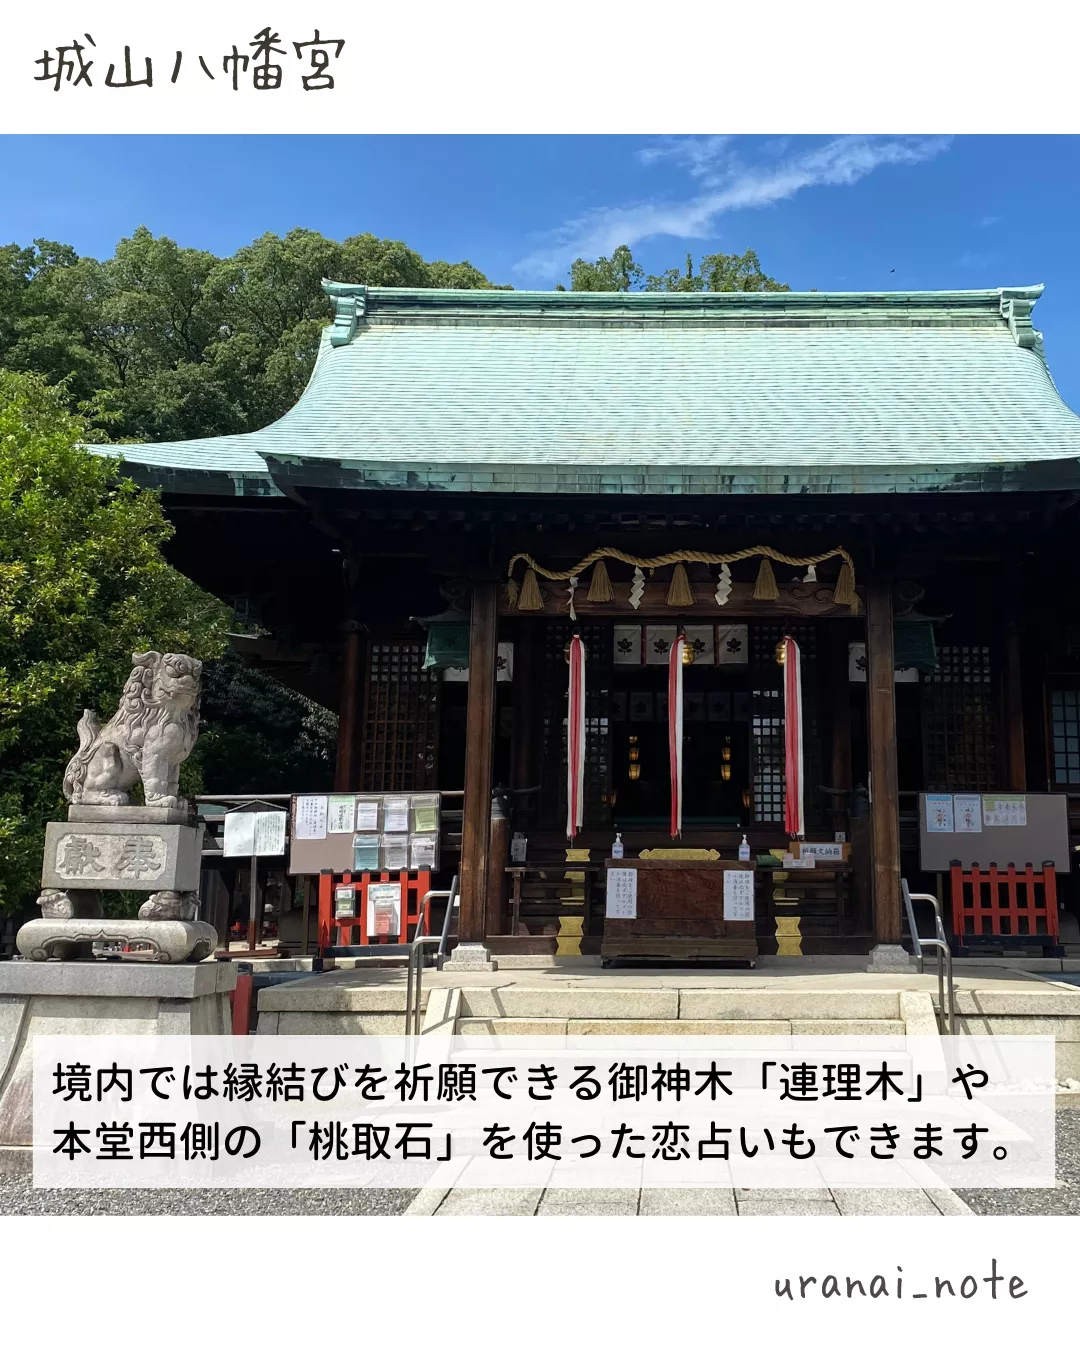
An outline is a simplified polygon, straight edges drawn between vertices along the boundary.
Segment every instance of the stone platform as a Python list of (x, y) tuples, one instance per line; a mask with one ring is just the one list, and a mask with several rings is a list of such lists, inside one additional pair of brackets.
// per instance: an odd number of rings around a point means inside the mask
[(31, 1163), (33, 1041), (40, 1035), (231, 1035), (230, 993), (235, 986), (237, 972), (232, 964), (208, 962), (167, 967), (146, 962), (40, 962), (16, 961), (0, 963), (0, 1171), (29, 1169)]

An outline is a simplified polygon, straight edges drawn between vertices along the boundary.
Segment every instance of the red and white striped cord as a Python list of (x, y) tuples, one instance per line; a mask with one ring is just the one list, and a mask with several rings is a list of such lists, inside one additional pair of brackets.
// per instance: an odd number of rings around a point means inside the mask
[(683, 654), (686, 643), (685, 635), (680, 632), (672, 646), (669, 659), (668, 703), (669, 758), (670, 768), (671, 803), (670, 836), (675, 838), (681, 835), (682, 823), (683, 735)]
[(585, 755), (585, 650), (581, 637), (574, 635), (570, 640), (569, 660), (568, 715), (567, 732), (567, 798), (568, 804), (567, 837), (573, 841), (583, 822), (584, 769)]
[(797, 643), (790, 637), (784, 637), (785, 790), (784, 811), (786, 831), (791, 838), (802, 838), (804, 833), (804, 777), (801, 654)]

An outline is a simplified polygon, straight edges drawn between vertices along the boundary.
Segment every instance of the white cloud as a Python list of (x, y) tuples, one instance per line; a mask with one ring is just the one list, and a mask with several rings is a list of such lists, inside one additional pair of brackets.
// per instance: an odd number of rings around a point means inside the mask
[(1002, 217), (994, 215), (989, 215), (981, 218), (978, 223), (979, 228), (988, 228), (993, 226), (1000, 222)]
[(516, 265), (515, 271), (529, 276), (555, 278), (564, 275), (574, 258), (608, 256), (619, 244), (633, 245), (658, 235), (690, 240), (710, 237), (720, 217), (732, 211), (767, 206), (790, 198), (807, 187), (853, 184), (883, 165), (912, 165), (941, 153), (949, 143), (948, 137), (916, 138), (843, 137), (778, 160), (776, 143), (770, 143), (771, 156), (761, 163), (744, 164), (728, 136), (667, 138), (637, 154), (646, 166), (666, 161), (683, 168), (699, 190), (684, 200), (648, 199), (637, 203), (595, 208), (551, 231), (541, 245)]

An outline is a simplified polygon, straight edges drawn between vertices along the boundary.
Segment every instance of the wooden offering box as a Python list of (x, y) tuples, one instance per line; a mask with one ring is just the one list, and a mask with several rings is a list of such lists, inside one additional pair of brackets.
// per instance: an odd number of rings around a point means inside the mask
[(713, 861), (624, 859), (605, 862), (609, 877), (612, 869), (632, 869), (637, 873), (636, 916), (629, 918), (605, 917), (601, 957), (605, 964), (615, 959), (700, 960), (725, 960), (754, 961), (758, 953), (753, 917), (746, 921), (724, 920), (725, 871), (754, 872), (754, 863), (722, 860)]

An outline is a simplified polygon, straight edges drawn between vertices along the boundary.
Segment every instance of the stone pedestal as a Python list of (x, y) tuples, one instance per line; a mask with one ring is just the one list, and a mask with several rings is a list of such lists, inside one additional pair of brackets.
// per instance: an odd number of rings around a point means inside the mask
[(232, 963), (168, 966), (129, 962), (94, 962), (44, 963), (18, 961), (0, 963), (0, 1171), (27, 1170), (31, 1166), (33, 1038), (40, 1035), (231, 1035), (231, 1012), (228, 994), (235, 988), (236, 970)]
[(869, 953), (869, 963), (866, 969), (868, 973), (881, 973), (885, 974), (908, 973), (912, 970), (912, 958), (902, 946), (891, 944), (877, 944)]
[(163, 965), (201, 961), (212, 954), (217, 944), (217, 933), (213, 926), (204, 922), (188, 922), (167, 918), (109, 919), (97, 917), (43, 917), (24, 924), (19, 930), (16, 941), (20, 954), (34, 961), (92, 959), (94, 943), (136, 944), (135, 960), (140, 949), (146, 953), (142, 960)]
[(452, 971), (495, 971), (495, 966), (491, 959), (491, 955), (485, 944), (479, 942), (473, 943), (458, 943), (450, 955), (443, 968)]

